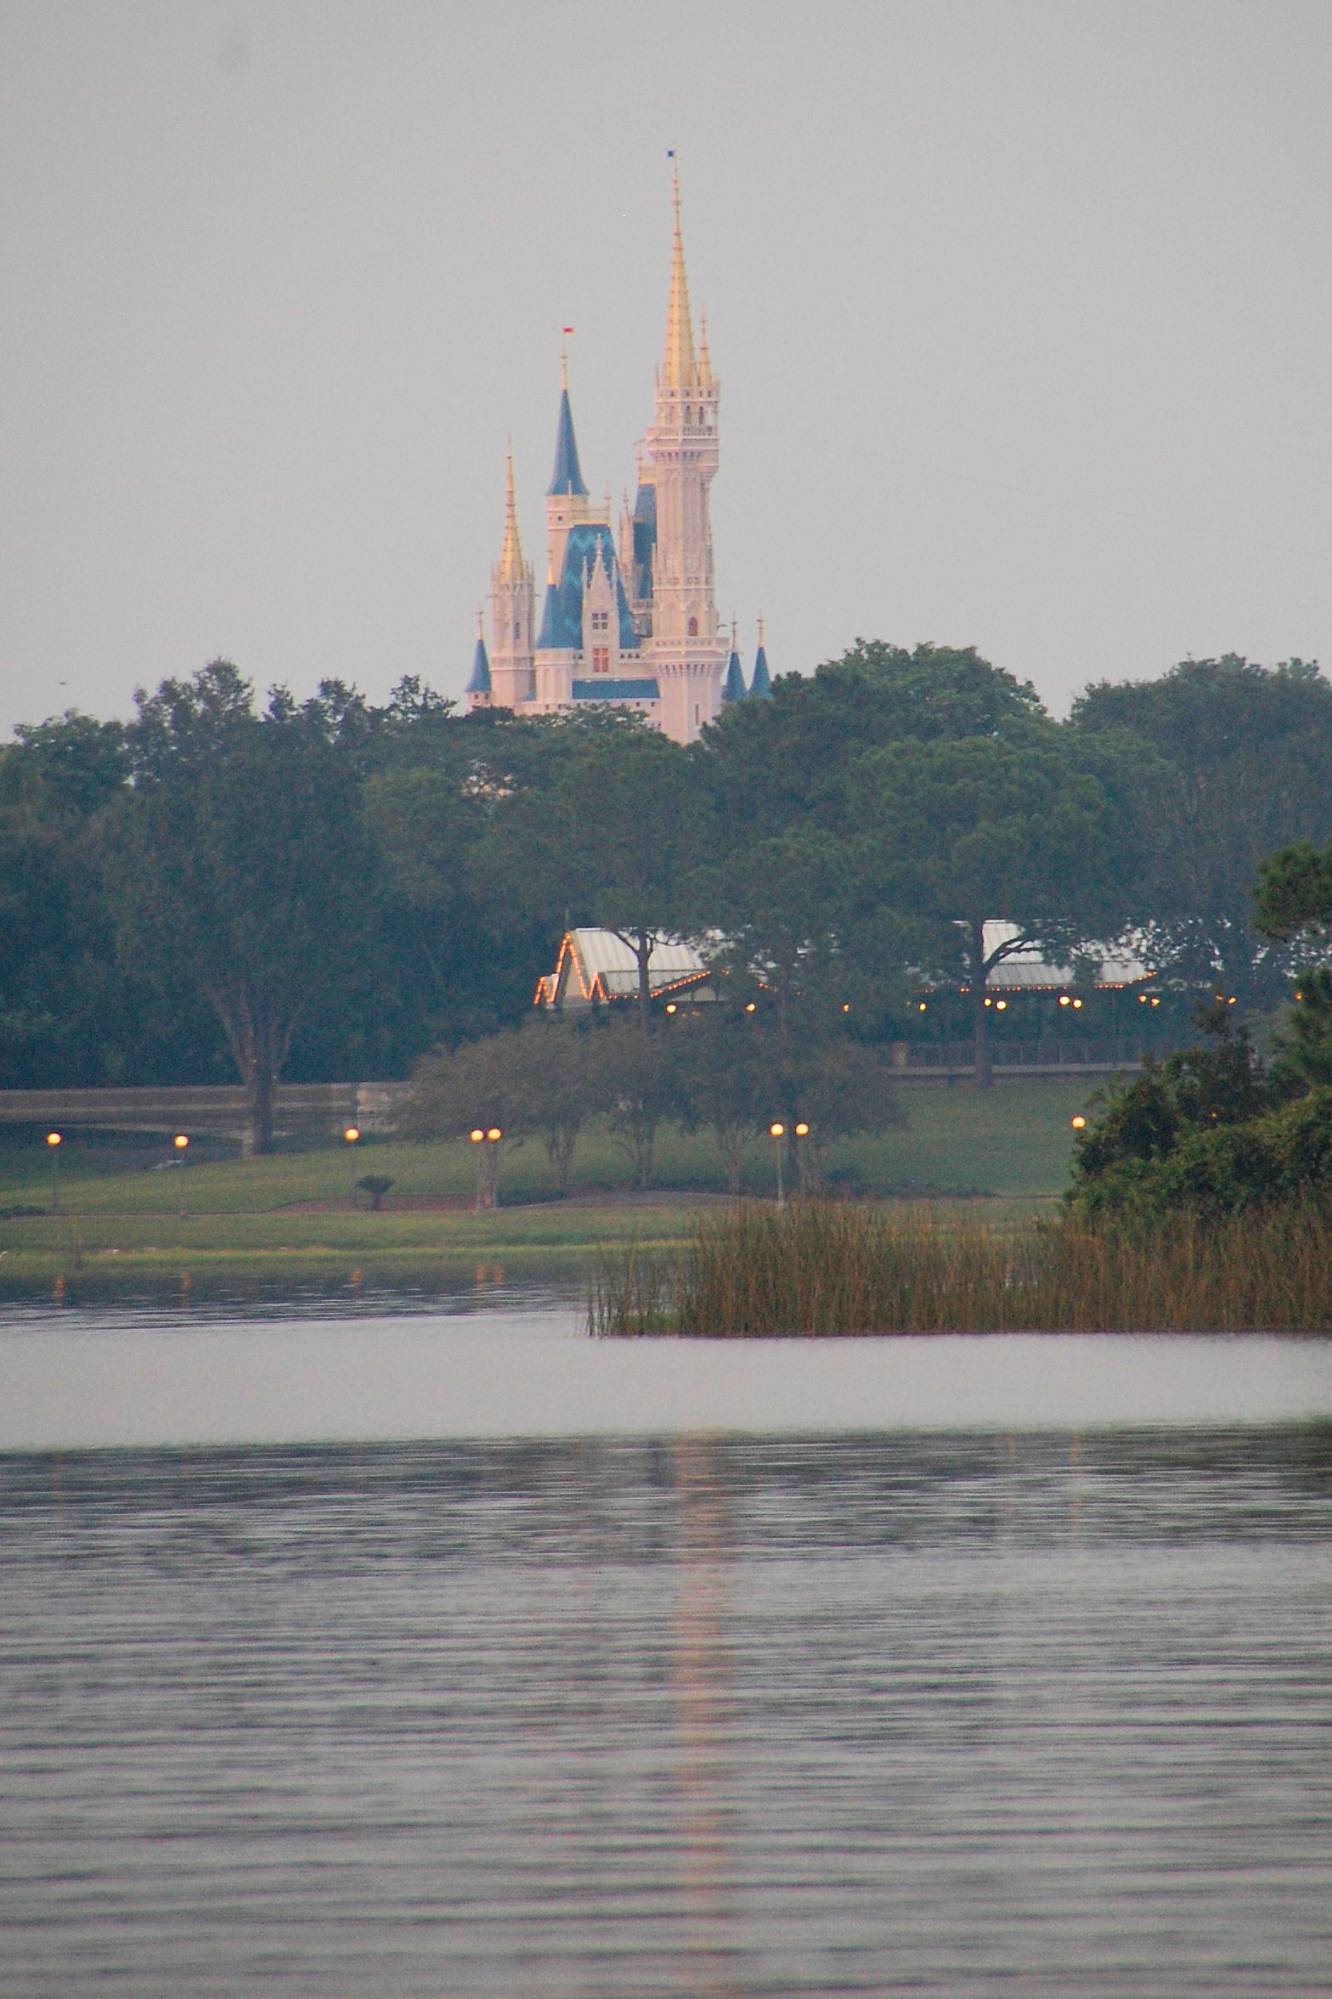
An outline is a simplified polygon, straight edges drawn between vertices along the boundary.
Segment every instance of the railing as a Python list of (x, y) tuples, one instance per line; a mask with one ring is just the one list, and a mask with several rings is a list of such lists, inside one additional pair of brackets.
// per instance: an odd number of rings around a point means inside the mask
[[(991, 1071), (996, 1076), (1019, 1074), (1113, 1073), (1136, 1068), (1146, 1055), (1165, 1056), (1176, 1044), (1168, 1040), (1145, 1040), (1126, 1036), (1084, 1040), (1042, 1039), (1030, 1042), (990, 1041), (989, 1048)], [(970, 1040), (944, 1043), (890, 1043), (890, 1057), (894, 1071), (904, 1079), (972, 1075), (975, 1067), (974, 1044)]]
[[(232, 1135), (243, 1133), (250, 1123), (250, 1099), (243, 1086), (233, 1085), (153, 1088), (99, 1088), (76, 1090), (0, 1090), (0, 1124), (61, 1128)], [(279, 1085), (275, 1098), (275, 1131), (282, 1136), (304, 1133), (337, 1134), (351, 1126), (370, 1133), (389, 1129), (395, 1104), (409, 1086), (402, 1082)]]

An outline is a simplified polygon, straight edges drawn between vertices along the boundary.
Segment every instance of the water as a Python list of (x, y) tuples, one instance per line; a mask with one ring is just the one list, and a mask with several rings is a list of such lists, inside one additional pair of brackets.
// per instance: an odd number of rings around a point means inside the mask
[(955, 1999), (1327, 1994), (1332, 1957), (1332, 1682), (1327, 1611), (1332, 1520), (1332, 1357), (1324, 1344), (1275, 1340), (920, 1340), (728, 1347), (586, 1342), (569, 1305), (502, 1300), (489, 1313), (233, 1324), (126, 1313), (15, 1320), (0, 1337), (0, 1509), (5, 1587), (0, 1657), (0, 1993), (7, 1999), (188, 1999), (241, 1994), (276, 1999), (684, 1999), (684, 1995), (933, 1994)]

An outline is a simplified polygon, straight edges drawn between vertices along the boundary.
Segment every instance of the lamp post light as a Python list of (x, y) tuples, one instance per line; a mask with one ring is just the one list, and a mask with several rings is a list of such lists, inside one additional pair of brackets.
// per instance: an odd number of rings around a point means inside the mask
[(63, 1134), (58, 1131), (49, 1131), (46, 1136), (46, 1142), (52, 1162), (52, 1207), (54, 1214), (60, 1211), (60, 1189), (58, 1168), (59, 1164), (60, 1148), (63, 1142)]
[(495, 1208), (498, 1203), (497, 1181), (498, 1177), (498, 1147), (504, 1135), (501, 1127), (493, 1125), (488, 1127), (475, 1126), (468, 1133), (469, 1141), (476, 1149), (477, 1179), (475, 1211), (480, 1212)]
[[(182, 1169), (186, 1166), (190, 1137), (185, 1134), (177, 1134), (173, 1139), (173, 1144), (177, 1157), (177, 1162)], [(186, 1183), (182, 1176), (179, 1191), (179, 1213), (182, 1218), (187, 1214)]]

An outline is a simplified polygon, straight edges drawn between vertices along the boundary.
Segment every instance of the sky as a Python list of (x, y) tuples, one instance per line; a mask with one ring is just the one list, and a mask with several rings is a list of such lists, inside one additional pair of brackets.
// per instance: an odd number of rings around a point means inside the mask
[(106, 718), (130, 713), (134, 690), (229, 657), (263, 690), (340, 677), (379, 701), (407, 673), (459, 698), (503, 529), (504, 453), (511, 437), (525, 550), (541, 575), (564, 324), (582, 467), (593, 492), (630, 486), (665, 330), (673, 148), (680, 166), (690, 287), (721, 383), (721, 467), (712, 491), (719, 613), (738, 616), (746, 666), (761, 610), (773, 672), (809, 671), (857, 638), (967, 645), (1034, 685), (1056, 714), (1091, 680), (1153, 677), (1188, 655), (1332, 659), (1332, 7), (1318, 0), (680, 0), (667, 5), (525, 0), (0, 0), (0, 735), (71, 707)]

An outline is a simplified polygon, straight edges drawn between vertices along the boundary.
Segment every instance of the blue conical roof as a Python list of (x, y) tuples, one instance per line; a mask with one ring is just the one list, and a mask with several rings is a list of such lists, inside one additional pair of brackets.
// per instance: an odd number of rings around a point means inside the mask
[(547, 494), (586, 496), (588, 491), (581, 473), (568, 391), (566, 387), (561, 390), (554, 471)]
[(724, 704), (746, 699), (746, 691), (740, 659), (737, 651), (733, 648), (730, 654), (725, 678), (722, 690), (721, 699)]
[(749, 692), (751, 698), (769, 699), (772, 695), (771, 678), (764, 644), (760, 644), (757, 651)]
[(487, 651), (483, 637), (478, 633), (475, 650), (471, 677), (465, 691), (470, 695), (488, 694), (493, 690)]

